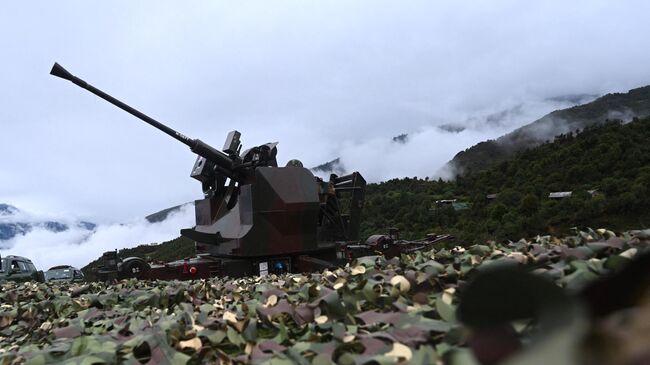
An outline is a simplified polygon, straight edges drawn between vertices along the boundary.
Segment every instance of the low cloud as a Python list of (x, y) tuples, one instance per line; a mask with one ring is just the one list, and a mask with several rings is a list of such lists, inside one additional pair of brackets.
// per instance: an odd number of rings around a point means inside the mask
[(613, 120), (619, 120), (625, 123), (629, 123), (630, 122), (637, 116), (635, 112), (628, 108), (626, 108), (622, 110), (612, 110), (607, 113), (607, 118)]
[[(343, 144), (340, 150), (335, 152), (341, 163), (348, 168), (346, 172), (359, 170), (367, 181), (376, 182), (398, 177), (440, 178), (449, 179), (454, 177), (455, 172), (444, 165), (453, 158), (458, 152), (484, 140), (497, 138), (517, 128), (527, 124), (554, 110), (575, 105), (564, 99), (537, 98), (530, 96), (527, 102), (515, 100), (499, 105), (499, 109), (491, 108), (474, 114), (442, 117), (432, 120), (430, 125), (411, 130), (406, 128), (400, 132), (409, 136), (404, 143), (395, 143), (388, 133), (378, 135), (374, 137)], [(457, 128), (450, 132), (448, 125), (452, 125)]]
[[(1, 256), (12, 255), (18, 255), (30, 258), (39, 270), (46, 270), (50, 267), (57, 265), (69, 264), (80, 268), (97, 258), (104, 252), (110, 250), (133, 247), (142, 244), (158, 243), (176, 238), (180, 235), (180, 229), (194, 226), (194, 205), (188, 204), (183, 206), (177, 211), (170, 214), (164, 221), (157, 223), (149, 223), (145, 218), (139, 219), (123, 224), (98, 225), (94, 231), (89, 231), (73, 225), (67, 230), (60, 232), (53, 232), (37, 225), (30, 231), (24, 235), (18, 235), (12, 239), (5, 241), (1, 241), (0, 252)], [(43, 216), (22, 212), (19, 218), (26, 223), (35, 223), (40, 221)], [(51, 217), (59, 221), (75, 221), (72, 217)]]

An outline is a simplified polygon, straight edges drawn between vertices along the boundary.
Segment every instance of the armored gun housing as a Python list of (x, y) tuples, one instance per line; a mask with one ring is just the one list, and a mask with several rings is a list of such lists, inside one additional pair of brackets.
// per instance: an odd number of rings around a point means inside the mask
[(291, 160), (284, 168), (277, 165), (277, 143), (268, 143), (241, 151), (240, 132), (230, 132), (221, 151), (199, 140), (188, 137), (157, 121), (85, 82), (55, 63), (50, 73), (74, 83), (137, 117), (187, 146), (198, 155), (190, 176), (201, 183), (203, 198), (195, 201), (196, 223), (194, 227), (180, 230), (182, 235), (196, 242), (198, 257), (170, 263), (152, 265), (139, 258), (122, 259), (111, 253), (106, 253), (104, 264), (100, 270), (104, 278), (134, 277), (167, 279), (208, 277), (218, 275), (239, 276), (317, 270), (338, 265), (355, 256), (347, 247), (357, 247), (364, 196), (366, 182), (358, 171), (345, 176), (331, 175), (328, 182), (316, 177), (297, 160)]

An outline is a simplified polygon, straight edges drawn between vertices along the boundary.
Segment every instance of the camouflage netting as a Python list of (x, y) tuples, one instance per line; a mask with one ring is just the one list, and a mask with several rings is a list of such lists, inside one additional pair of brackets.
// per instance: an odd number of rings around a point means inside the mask
[(449, 250), (441, 249), (388, 260), (378, 256), (361, 258), (345, 268), (314, 274), (261, 277), (232, 280), (219, 278), (193, 282), (161, 281), (149, 282), (130, 280), (111, 285), (99, 283), (73, 284), (2, 283), (0, 297), (0, 364), (52, 364), (184, 364), (207, 363), (302, 364), (352, 364), (409, 362), (414, 364), (535, 363), (640, 363), (650, 359), (647, 341), (650, 336), (650, 297), (648, 269), (649, 233), (643, 230), (617, 236), (608, 230), (588, 231), (562, 239), (546, 237), (501, 244), (491, 243)]

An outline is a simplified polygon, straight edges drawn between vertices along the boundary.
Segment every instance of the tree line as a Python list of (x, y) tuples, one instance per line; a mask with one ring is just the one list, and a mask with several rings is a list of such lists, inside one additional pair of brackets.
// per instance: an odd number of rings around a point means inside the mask
[[(474, 173), (470, 171), (450, 181), (411, 178), (395, 179), (377, 184), (368, 184), (362, 227), (362, 236), (384, 231), (389, 227), (398, 227), (405, 238), (417, 238), (432, 232), (448, 232), (466, 240), (505, 239), (516, 240), (522, 237), (548, 233), (565, 233), (573, 227), (606, 227), (620, 230), (646, 227), (650, 217), (650, 144), (650, 118), (636, 119), (630, 122), (610, 121), (588, 127), (583, 130), (560, 135), (555, 140), (521, 152), (511, 159), (497, 164), (486, 170)], [(469, 203), (469, 209), (456, 211), (451, 205), (436, 204), (437, 200), (455, 199)], [(572, 191), (572, 196), (560, 199), (548, 199), (549, 192)], [(497, 194), (495, 199), (487, 199), (490, 194)], [(588, 190), (598, 190), (594, 196)]]

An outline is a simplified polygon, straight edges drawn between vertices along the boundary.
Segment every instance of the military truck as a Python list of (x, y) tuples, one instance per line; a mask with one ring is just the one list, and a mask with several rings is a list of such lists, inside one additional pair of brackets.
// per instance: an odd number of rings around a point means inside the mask
[(30, 259), (21, 256), (9, 255), (10, 256), (0, 257), (0, 281), (7, 281), (22, 282), (31, 281), (44, 282), (44, 273), (36, 269), (36, 268)]

